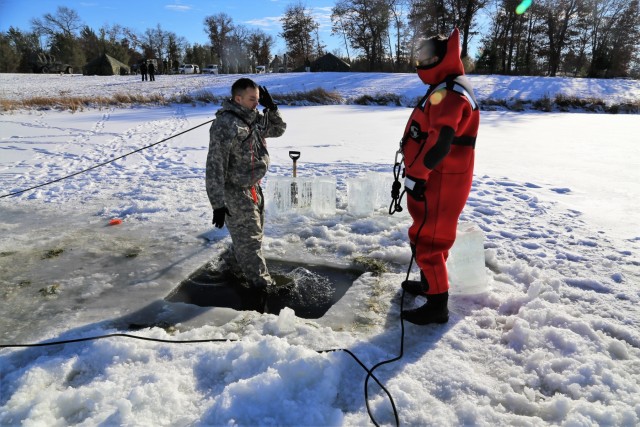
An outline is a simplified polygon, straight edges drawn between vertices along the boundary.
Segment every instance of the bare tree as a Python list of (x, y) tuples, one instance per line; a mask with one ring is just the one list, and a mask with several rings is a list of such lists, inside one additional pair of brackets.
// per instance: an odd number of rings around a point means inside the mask
[(236, 73), (251, 72), (251, 62), (248, 45), (251, 33), (251, 31), (245, 27), (237, 24), (230, 33), (225, 48), (227, 61), (229, 69), (229, 72)]
[(156, 28), (147, 29), (144, 34), (143, 39), (143, 48), (146, 56), (156, 59), (158, 67), (157, 72), (160, 73), (165, 73), (167, 70), (163, 67), (168, 56), (169, 41), (172, 33), (163, 30), (160, 24), (157, 24)]
[(280, 36), (284, 38), (287, 48), (288, 55), (294, 62), (294, 64), (301, 65), (305, 60), (311, 56), (314, 51), (314, 44), (313, 33), (317, 30), (319, 26), (307, 8), (300, 2), (287, 6), (283, 18), (281, 19), (283, 30)]
[(418, 34), (427, 35), (432, 35), (438, 33), (447, 35), (456, 27), (460, 29), (462, 38), (461, 43), (461, 58), (469, 57), (468, 53), (469, 43), (473, 35), (476, 35), (475, 29), (478, 12), (487, 6), (490, 0), (439, 0), (427, 2), (420, 0), (410, 0), (410, 5), (409, 22), (415, 29)]
[(404, 11), (404, 7), (406, 4), (406, 0), (389, 0), (389, 8), (393, 22), (393, 25), (396, 31), (395, 49), (392, 49), (391, 42), (391, 36), (389, 31), (390, 46), (389, 48), (391, 53), (395, 50), (394, 70), (401, 64), (402, 52), (403, 52), (402, 35), (406, 28), (406, 25), (403, 19)]
[(228, 47), (230, 35), (234, 28), (232, 17), (224, 13), (220, 13), (215, 15), (206, 17), (204, 21), (205, 26), (205, 30), (208, 34), (213, 52), (221, 62), (224, 71), (226, 71), (226, 67), (228, 67)]
[(415, 28), (417, 34), (423, 35), (446, 34), (456, 25), (454, 10), (447, 5), (445, 0), (435, 0), (431, 1), (417, 0), (410, 0), (410, 9), (408, 17), (410, 25)]
[(345, 49), (347, 54), (347, 61), (351, 62), (349, 51), (349, 45), (347, 37), (347, 32), (342, 17), (339, 15), (332, 15), (333, 26), (332, 30), (332, 34), (341, 34), (344, 40)]
[(461, 58), (465, 58), (468, 57), (468, 48), (470, 39), (475, 32), (474, 30), (476, 17), (478, 12), (485, 7), (488, 1), (486, 0), (455, 0), (454, 5), (456, 12), (456, 24), (462, 32), (461, 51)]
[(379, 70), (386, 52), (385, 41), (389, 28), (390, 11), (386, 0), (338, 0), (332, 11), (333, 32), (338, 33), (342, 31), (352, 47), (361, 50), (368, 65), (368, 71)]
[(253, 30), (248, 37), (248, 48), (251, 66), (255, 69), (256, 65), (266, 65), (270, 63), (271, 51), (275, 43), (273, 37), (260, 30)]
[(548, 75), (555, 76), (559, 70), (562, 54), (570, 39), (571, 26), (578, 17), (582, 4), (582, 0), (545, 0), (540, 3), (545, 10), (545, 22), (547, 30), (548, 44)]
[(520, 0), (501, 0), (493, 14), (490, 33), (483, 38), (481, 53), (476, 62), (476, 69), (484, 72), (508, 74), (539, 74), (539, 62), (536, 58), (541, 57), (548, 58), (549, 54), (548, 44), (545, 43), (547, 30), (544, 24), (546, 15), (545, 8), (539, 4), (534, 4), (524, 15), (516, 13), (516, 8), (520, 4)]
[(637, 52), (637, 42), (639, 34), (639, 9), (637, 0), (630, 1), (616, 0), (590, 0), (589, 5), (592, 16), (591, 27), (591, 54), (592, 60), (588, 75), (592, 77), (609, 77), (624, 73), (625, 65), (620, 66), (620, 62), (626, 62), (628, 67), (633, 57), (633, 51)]
[(34, 31), (39, 34), (43, 34), (49, 37), (53, 37), (57, 34), (62, 34), (67, 37), (74, 36), (78, 33), (83, 26), (82, 22), (78, 14), (75, 10), (65, 7), (58, 7), (55, 15), (48, 13), (41, 19), (36, 18), (31, 21), (32, 26)]

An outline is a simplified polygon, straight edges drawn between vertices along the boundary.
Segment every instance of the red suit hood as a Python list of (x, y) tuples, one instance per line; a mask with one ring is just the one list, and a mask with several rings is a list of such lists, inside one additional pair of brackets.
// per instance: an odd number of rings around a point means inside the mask
[(425, 84), (430, 85), (437, 84), (445, 80), (448, 75), (464, 75), (464, 67), (460, 58), (460, 38), (458, 28), (454, 28), (447, 42), (446, 52), (443, 58), (434, 65), (425, 67), (418, 67), (417, 73), (420, 78)]

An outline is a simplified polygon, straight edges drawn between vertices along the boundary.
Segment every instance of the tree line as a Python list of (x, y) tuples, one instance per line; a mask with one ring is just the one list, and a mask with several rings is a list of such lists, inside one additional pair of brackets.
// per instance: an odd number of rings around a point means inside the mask
[[(547, 0), (531, 1), (509, 0), (337, 0), (331, 12), (331, 31), (341, 42), (341, 48), (333, 52), (351, 65), (353, 71), (409, 72), (414, 69), (416, 39), (437, 33), (448, 34), (455, 26), (461, 30), (462, 58), (469, 72), (491, 74), (596, 77), (640, 77), (640, 0)], [(257, 65), (268, 65), (274, 58), (273, 52), (276, 40), (264, 31), (237, 24), (224, 12), (203, 18), (203, 31), (208, 35), (209, 43), (192, 44), (182, 36), (163, 29), (160, 24), (142, 32), (115, 24), (93, 29), (84, 24), (76, 10), (60, 6), (55, 13), (32, 19), (30, 30), (12, 28), (0, 34), (0, 72), (32, 72), (37, 55), (45, 53), (79, 70), (90, 60), (105, 53), (127, 64), (134, 64), (148, 58), (157, 59), (160, 74), (172, 72), (181, 63), (218, 64), (222, 73), (253, 72)], [(319, 34), (320, 25), (311, 10), (301, 0), (287, 6), (281, 20), (281, 32), (277, 35), (285, 41), (288, 64), (294, 69), (327, 53)], [(469, 54), (472, 42), (479, 48), (472, 58)]]

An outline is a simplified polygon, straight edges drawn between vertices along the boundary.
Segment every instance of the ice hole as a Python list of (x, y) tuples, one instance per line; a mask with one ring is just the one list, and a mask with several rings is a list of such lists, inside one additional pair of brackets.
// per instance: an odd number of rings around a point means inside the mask
[[(277, 283), (291, 283), (290, 291), (271, 295), (267, 299), (265, 313), (277, 314), (285, 307), (291, 308), (299, 318), (316, 319), (322, 317), (330, 307), (342, 298), (352, 284), (365, 271), (354, 266), (350, 267), (333, 266), (276, 260), (266, 260), (271, 275)], [(255, 291), (247, 289), (239, 283), (237, 278), (221, 267), (220, 263), (208, 262), (179, 284), (165, 299), (171, 302), (181, 302), (206, 307), (226, 307), (238, 310), (251, 310), (255, 303)]]

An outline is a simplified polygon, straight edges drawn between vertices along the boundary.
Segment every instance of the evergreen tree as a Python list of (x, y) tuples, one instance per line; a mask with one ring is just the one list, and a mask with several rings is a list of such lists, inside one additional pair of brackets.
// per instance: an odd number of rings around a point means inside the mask
[(20, 60), (20, 55), (12, 44), (11, 42), (11, 38), (7, 35), (0, 33), (0, 72), (8, 73), (12, 73), (18, 71), (19, 64)]

